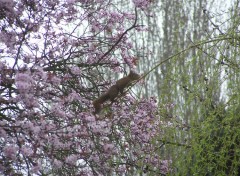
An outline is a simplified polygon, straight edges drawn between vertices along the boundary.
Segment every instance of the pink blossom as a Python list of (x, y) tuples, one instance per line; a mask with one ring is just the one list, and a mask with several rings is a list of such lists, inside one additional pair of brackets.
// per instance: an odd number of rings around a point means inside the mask
[(23, 146), (21, 149), (22, 154), (26, 156), (30, 156), (34, 153), (33, 152), (32, 148), (27, 146)]
[(57, 149), (61, 149), (63, 147), (63, 143), (57, 138), (55, 138), (51, 141), (49, 142)]
[(96, 120), (94, 116), (92, 115), (87, 115), (86, 117), (85, 115), (85, 120), (89, 122), (94, 122)]
[(34, 124), (30, 121), (25, 121), (24, 123), (23, 121), (22, 127), (26, 129), (31, 130), (34, 128)]
[(6, 131), (2, 128), (0, 126), (0, 137), (5, 138), (7, 137), (7, 135)]
[(16, 76), (15, 80), (16, 84), (17, 87), (20, 93), (26, 93), (30, 91), (32, 85), (31, 84), (32, 80), (31, 76), (27, 73), (18, 73)]
[(40, 126), (34, 126), (34, 128), (32, 130), (36, 136), (37, 135), (39, 134), (41, 130)]
[(31, 170), (32, 173), (38, 173), (42, 168), (41, 164), (38, 162), (36, 162), (38, 163), (34, 165)]
[(119, 166), (120, 167), (116, 170), (121, 173), (127, 172), (126, 171), (127, 169), (125, 165), (123, 165)]
[(61, 79), (55, 76), (52, 76), (50, 80), (52, 84), (53, 83), (55, 85), (59, 85), (61, 81)]
[(89, 125), (91, 128), (93, 133), (98, 134), (100, 134), (105, 135), (110, 133), (110, 129), (108, 125), (105, 121), (99, 121), (101, 122), (95, 121), (97, 122), (93, 122), (90, 124)]
[(75, 101), (77, 101), (82, 98), (80, 96), (77, 92), (73, 91), (74, 92), (70, 93), (66, 99), (66, 101), (70, 102)]
[(34, 75), (38, 75), (41, 79), (43, 79), (44, 81), (47, 80), (47, 74), (43, 69), (42, 67), (38, 67), (34, 73), (36, 74)]
[(150, 2), (150, 0), (132, 0), (136, 7), (143, 8), (141, 9), (146, 9), (148, 6)]
[(80, 75), (81, 73), (81, 71), (79, 67), (74, 66), (72, 67), (71, 68), (71, 72), (76, 75)]
[(3, 148), (3, 152), (6, 157), (13, 160), (16, 160), (17, 157), (17, 153), (19, 149), (16, 145), (7, 145)]
[(147, 133), (145, 133), (141, 135), (141, 137), (144, 142), (148, 142), (150, 139), (150, 135)]
[(56, 159), (54, 159), (53, 165), (57, 168), (61, 168), (63, 164), (62, 162)]
[(67, 3), (75, 3), (75, 0), (66, 0)]
[(169, 171), (169, 165), (171, 164), (171, 160), (162, 160), (160, 165), (160, 169), (162, 173), (167, 174)]
[[(0, 32), (0, 34), (1, 42), (5, 43), (5, 45), (11, 50), (9, 51), (13, 51), (16, 43), (16, 34), (15, 34), (11, 32), (7, 33), (3, 32)], [(4, 7), (9, 9), (11, 7), (9, 6), (10, 7), (7, 6)], [(5, 14), (11, 16), (13, 16), (9, 14), (9, 13)], [(1, 5), (0, 3), (0, 7), (1, 9)]]
[(114, 145), (112, 144), (105, 144), (103, 147), (104, 151), (106, 152), (110, 152), (111, 153), (114, 148)]
[(69, 156), (65, 159), (66, 163), (67, 163), (71, 165), (76, 165), (77, 159), (78, 161), (78, 156), (76, 155), (71, 155)]
[(98, 155), (92, 155), (90, 158), (90, 160), (95, 161), (93, 162), (99, 163), (100, 159)]

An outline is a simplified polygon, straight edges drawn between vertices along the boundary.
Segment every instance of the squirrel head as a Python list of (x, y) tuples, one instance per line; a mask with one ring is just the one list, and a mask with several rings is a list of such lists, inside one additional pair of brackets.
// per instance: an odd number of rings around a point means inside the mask
[(130, 72), (128, 76), (132, 79), (130, 80), (136, 80), (140, 78), (141, 76), (132, 70), (130, 70)]

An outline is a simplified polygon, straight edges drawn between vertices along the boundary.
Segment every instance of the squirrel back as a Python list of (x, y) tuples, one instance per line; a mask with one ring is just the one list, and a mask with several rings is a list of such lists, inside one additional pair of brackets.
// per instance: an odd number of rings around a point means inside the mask
[(102, 105), (105, 101), (109, 100), (113, 102), (116, 97), (118, 96), (119, 92), (123, 93), (124, 88), (125, 88), (131, 84), (131, 82), (140, 78), (140, 75), (132, 71), (130, 71), (129, 75), (118, 80), (115, 85), (111, 86), (107, 91), (98, 98), (93, 101), (93, 105), (95, 109), (94, 115), (100, 112), (102, 107)]
[(116, 84), (120, 92), (123, 93), (124, 88), (128, 87), (131, 83), (131, 82), (140, 78), (140, 75), (136, 73), (131, 70), (128, 76), (122, 78), (117, 81), (116, 80)]
[(96, 114), (100, 112), (102, 107), (102, 105), (105, 101), (110, 100), (113, 102), (116, 96), (117, 98), (118, 94), (118, 91), (119, 93), (117, 86), (115, 85), (111, 86), (107, 91), (108, 92), (106, 92), (99, 97), (93, 101), (93, 105), (95, 109), (94, 115), (95, 114)]

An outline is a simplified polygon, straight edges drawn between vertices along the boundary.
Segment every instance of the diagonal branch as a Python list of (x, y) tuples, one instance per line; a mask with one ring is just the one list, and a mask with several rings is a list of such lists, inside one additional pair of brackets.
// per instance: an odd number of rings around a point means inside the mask
[(115, 47), (119, 44), (122, 39), (127, 33), (128, 32), (138, 26), (136, 25), (137, 23), (137, 8), (135, 8), (135, 20), (132, 26), (129, 28), (124, 32), (122, 34), (119, 38), (114, 44), (113, 46), (112, 44), (112, 46), (108, 51), (104, 53), (98, 61), (98, 63), (111, 52), (112, 52)]

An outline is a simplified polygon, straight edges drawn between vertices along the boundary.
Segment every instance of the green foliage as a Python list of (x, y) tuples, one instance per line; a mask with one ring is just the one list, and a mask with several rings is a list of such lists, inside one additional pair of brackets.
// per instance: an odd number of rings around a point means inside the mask
[[(183, 1), (175, 0), (170, 1), (169, 0), (158, 1), (158, 6), (151, 9), (151, 14), (155, 14), (155, 17), (147, 19), (151, 33), (148, 33), (147, 38), (142, 44), (145, 47), (139, 47), (140, 43), (139, 37), (136, 42), (137, 46), (136, 51), (140, 57), (141, 62), (140, 70), (146, 70), (146, 85), (142, 91), (146, 97), (154, 95), (158, 96), (159, 108), (159, 113), (164, 124), (170, 124), (163, 127), (164, 135), (161, 134), (157, 140), (161, 142), (163, 146), (159, 156), (173, 161), (171, 175), (201, 175), (239, 175), (239, 142), (240, 131), (239, 126), (240, 84), (240, 57), (240, 41), (239, 28), (240, 24), (239, 11), (239, 0), (224, 1), (214, 0), (210, 1), (202, 0)], [(150, 51), (154, 53), (145, 60), (144, 55)], [(173, 104), (174, 108), (168, 108), (168, 104)]]
[(239, 146), (240, 136), (239, 120), (240, 116), (234, 109), (234, 107), (226, 107), (218, 105), (214, 107), (213, 106), (205, 109), (210, 111), (209, 112), (199, 126), (194, 127), (191, 129), (192, 135), (192, 147), (188, 154), (186, 158), (186, 168), (182, 167), (183, 171), (181, 174), (186, 175), (236, 175), (240, 174), (240, 162), (239, 164), (240, 156), (240, 150)]

